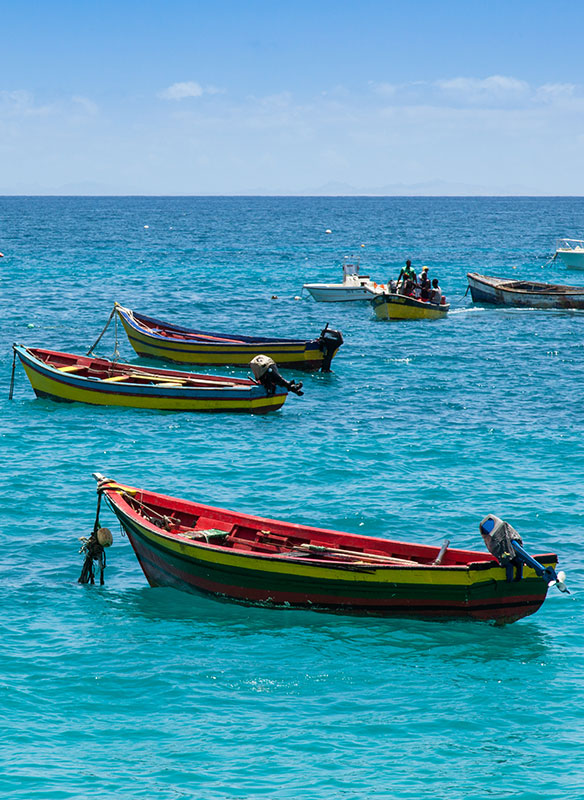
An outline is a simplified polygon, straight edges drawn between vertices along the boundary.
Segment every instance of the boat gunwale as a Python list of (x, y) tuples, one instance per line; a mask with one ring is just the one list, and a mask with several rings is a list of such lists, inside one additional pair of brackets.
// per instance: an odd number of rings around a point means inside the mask
[[(250, 379), (200, 374), (177, 370), (165, 370), (160, 368), (114, 362), (100, 358), (88, 359), (92, 361), (100, 361), (110, 365), (115, 363), (118, 367), (127, 367), (131, 370), (155, 370), (162, 375), (144, 375), (144, 380), (150, 377), (159, 377), (162, 381), (166, 377), (164, 373), (168, 373), (168, 381), (184, 376), (184, 380), (199, 379), (226, 385), (192, 385), (166, 387), (152, 383), (141, 383), (130, 380), (109, 383), (103, 378), (66, 373), (35, 355), (35, 350), (52, 354), (84, 359), (89, 357), (81, 356), (63, 351), (55, 351), (42, 348), (32, 348), (16, 343), (12, 346), (23, 362), (27, 361), (30, 367), (47, 372), (56, 382), (74, 386), (86, 387), (88, 391), (100, 391), (104, 389), (109, 393), (129, 394), (132, 389), (148, 390), (154, 397), (156, 393), (163, 396), (181, 392), (189, 394), (198, 393), (214, 393), (225, 398), (227, 393), (245, 393), (241, 399), (249, 399), (254, 389), (265, 389), (258, 383)], [(288, 394), (282, 387), (276, 387), (274, 395)]]
[[(415, 308), (437, 311), (445, 314), (450, 310), (450, 303), (434, 303), (428, 300), (426, 301), (405, 295), (401, 295), (396, 292), (382, 292), (369, 300), (373, 308), (376, 308), (384, 303), (398, 305), (406, 305)], [(392, 301), (390, 298), (397, 298), (401, 298), (399, 302)]]
[[(420, 570), (441, 574), (448, 571), (463, 572), (486, 571), (492, 569), (501, 569), (499, 562), (488, 553), (483, 554), (477, 551), (454, 548), (448, 551), (452, 554), (485, 556), (483, 560), (467, 562), (463, 564), (421, 564), (411, 565), (389, 564), (356, 564), (352, 562), (331, 560), (324, 562), (317, 559), (311, 559), (304, 555), (295, 557), (282, 553), (251, 552), (200, 540), (195, 540), (164, 530), (133, 508), (121, 494), (129, 491), (143, 497), (144, 490), (119, 484), (107, 478), (98, 487), (98, 492), (103, 492), (112, 507), (117, 507), (121, 514), (136, 522), (150, 532), (170, 542), (177, 543), (195, 553), (200, 550), (234, 556), (284, 564), (302, 564), (322, 569), (353, 569), (357, 566), (370, 573), (405, 570), (410, 571)], [(322, 533), (367, 539), (373, 543), (380, 541), (387, 544), (426, 549), (437, 554), (440, 548), (436, 546), (382, 539), (378, 537), (362, 537), (356, 534), (291, 523), (245, 514), (147, 491), (147, 495), (161, 501), (176, 501), (187, 506), (194, 506), (204, 512), (217, 512), (239, 517), (242, 522), (259, 523), (258, 527), (272, 524), (283, 525), (305, 535)], [(557, 562), (557, 554), (547, 553), (536, 556), (543, 563), (551, 560)], [(160, 502), (160, 506), (171, 509), (173, 505)], [(368, 557), (366, 552), (360, 553), (356, 552), (355, 556)], [(214, 518), (212, 513), (208, 517)]]
[[(306, 349), (309, 345), (313, 345), (318, 341), (318, 337), (311, 339), (300, 339), (257, 337), (245, 335), (237, 336), (183, 327), (153, 318), (116, 303), (115, 309), (120, 316), (130, 327), (139, 332), (158, 341), (169, 342), (169, 338), (150, 329), (147, 324), (143, 327), (139, 324), (141, 319), (147, 323), (151, 323), (164, 330), (172, 332), (177, 332), (179, 336), (175, 337), (177, 342), (185, 344), (234, 347), (238, 349), (253, 347), (259, 344), (267, 346), (290, 345), (302, 345)], [(188, 334), (195, 337), (200, 336), (200, 339), (183, 337), (181, 339), (180, 334)], [(215, 337), (215, 341), (211, 338), (207, 340), (206, 337)]]
[[(527, 281), (518, 281), (509, 279), (497, 278), (493, 276), (485, 276), (479, 273), (467, 273), (467, 280), (472, 280), (479, 284), (483, 284), (493, 289), (524, 295), (537, 296), (551, 296), (582, 295), (584, 298), (584, 287), (564, 286), (560, 284), (549, 284)], [(519, 289), (509, 285), (516, 283), (532, 283), (533, 285), (548, 286), (550, 290), (539, 291), (535, 290)]]

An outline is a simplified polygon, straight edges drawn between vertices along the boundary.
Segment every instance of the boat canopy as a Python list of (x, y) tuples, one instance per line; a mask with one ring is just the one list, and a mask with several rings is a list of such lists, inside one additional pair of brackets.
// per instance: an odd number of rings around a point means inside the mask
[(556, 251), (560, 251), (565, 250), (569, 251), (580, 250), (584, 251), (584, 240), (572, 239), (566, 238), (562, 238), (557, 241), (556, 246)]

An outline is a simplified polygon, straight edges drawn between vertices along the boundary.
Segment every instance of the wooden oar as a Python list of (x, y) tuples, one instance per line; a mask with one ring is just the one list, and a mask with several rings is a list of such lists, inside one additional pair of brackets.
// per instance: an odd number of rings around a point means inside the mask
[(312, 552), (316, 554), (320, 553), (324, 555), (328, 554), (335, 555), (352, 556), (358, 560), (366, 560), (377, 561), (381, 563), (415, 566), (420, 566), (418, 562), (406, 559), (363, 552), (359, 552), (340, 548), (335, 548), (326, 546), (314, 545), (308, 543), (304, 543), (292, 548), (301, 550), (304, 552)]

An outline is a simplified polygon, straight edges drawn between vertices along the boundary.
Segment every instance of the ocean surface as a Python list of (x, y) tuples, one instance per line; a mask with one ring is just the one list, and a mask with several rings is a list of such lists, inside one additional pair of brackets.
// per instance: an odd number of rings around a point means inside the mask
[[(584, 794), (584, 554), (584, 312), (547, 312), (476, 307), (465, 294), (467, 272), (584, 285), (584, 276), (550, 260), (558, 236), (584, 237), (584, 198), (234, 198), (0, 198), (0, 598), (0, 798), (36, 799), (359, 800), (583, 798)], [(79, 586), (79, 537), (90, 534), (95, 514), (94, 470), (127, 483), (246, 512), (348, 531), (439, 545), (447, 536), (455, 547), (483, 549), (477, 523), (492, 511), (515, 525), (530, 552), (558, 552), (571, 595), (552, 590), (538, 614), (502, 628), (486, 623), (370, 619), (241, 606), (166, 589), (150, 589), (111, 512), (101, 514), (114, 533), (103, 587)], [(304, 375), (305, 396), (290, 396), (281, 411), (264, 416), (183, 414), (71, 405), (36, 399), (21, 367), (17, 368), (13, 402), (8, 401), (13, 342), (84, 353), (98, 336), (116, 300), (144, 313), (203, 329), (312, 338), (328, 322), (346, 338), (329, 374)], [(318, 304), (300, 290), (306, 281), (340, 281), (343, 256), (360, 256), (362, 270), (381, 283), (397, 275), (406, 258), (436, 276), (453, 307), (445, 320), (396, 323), (377, 322), (368, 304)], [(113, 325), (97, 350), (106, 357), (114, 351)], [(125, 361), (136, 358), (122, 332), (118, 346)]]

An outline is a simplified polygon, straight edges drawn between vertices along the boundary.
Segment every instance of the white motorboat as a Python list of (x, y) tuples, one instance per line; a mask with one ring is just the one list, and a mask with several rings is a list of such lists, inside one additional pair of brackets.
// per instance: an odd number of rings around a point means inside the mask
[(316, 302), (339, 302), (372, 300), (376, 295), (383, 293), (386, 289), (385, 285), (373, 282), (368, 275), (359, 275), (359, 260), (350, 262), (345, 260), (343, 264), (343, 284), (328, 284), (322, 283), (304, 284), (303, 289), (307, 289)]
[(556, 249), (555, 256), (560, 258), (567, 267), (575, 269), (584, 269), (584, 240), (568, 239), (559, 239), (556, 245)]

